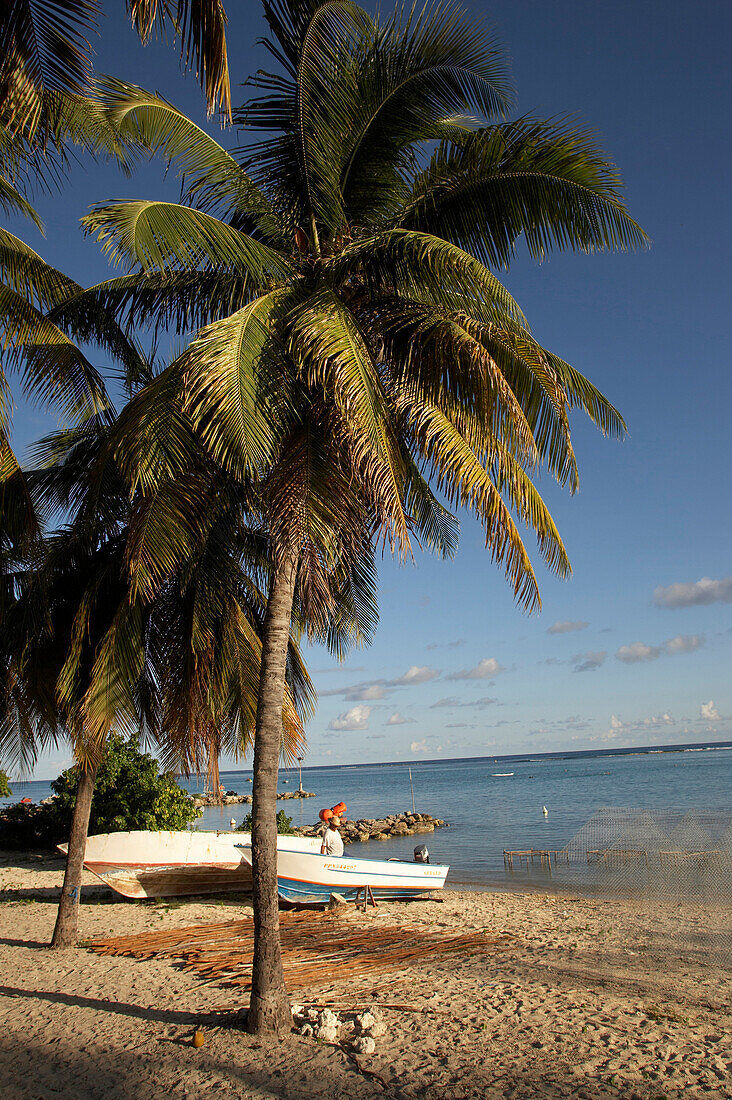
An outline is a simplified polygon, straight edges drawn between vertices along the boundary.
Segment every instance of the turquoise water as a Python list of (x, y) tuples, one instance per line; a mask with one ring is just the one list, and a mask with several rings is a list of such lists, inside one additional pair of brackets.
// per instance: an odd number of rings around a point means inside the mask
[[(644, 751), (505, 757), (312, 768), (302, 768), (303, 787), (317, 794), (314, 799), (281, 801), (278, 805), (299, 825), (314, 824), (320, 808), (345, 801), (349, 818), (375, 817), (412, 808), (409, 774), (411, 765), (415, 809), (449, 821), (451, 827), (425, 836), (355, 845), (354, 850), (361, 857), (411, 858), (415, 843), (426, 842), (433, 862), (450, 863), (450, 884), (524, 888), (528, 885), (549, 885), (546, 874), (537, 867), (506, 872), (503, 862), (503, 849), (561, 849), (598, 809), (609, 806), (664, 810), (723, 810), (732, 808), (732, 750), (695, 746), (684, 751)], [(240, 823), (250, 806), (208, 807), (198, 827), (229, 830), (232, 815)], [(222, 772), (221, 780), (226, 789), (249, 794), (251, 771)], [(50, 793), (48, 782), (14, 783), (14, 801), (26, 795), (36, 801)], [(280, 791), (295, 790), (299, 782), (296, 770), (281, 772)], [(572, 875), (572, 868), (558, 874), (565, 886)], [(201, 788), (195, 780), (184, 783), (192, 791)], [(510, 777), (495, 774), (513, 772)]]

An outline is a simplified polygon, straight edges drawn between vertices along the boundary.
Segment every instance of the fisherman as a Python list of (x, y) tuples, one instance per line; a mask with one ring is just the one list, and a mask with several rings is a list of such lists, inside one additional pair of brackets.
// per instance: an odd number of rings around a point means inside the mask
[(331, 815), (327, 821), (327, 825), (320, 850), (322, 855), (339, 857), (344, 855), (344, 847), (342, 838), (340, 835), (339, 830), (341, 823), (341, 818), (337, 815)]

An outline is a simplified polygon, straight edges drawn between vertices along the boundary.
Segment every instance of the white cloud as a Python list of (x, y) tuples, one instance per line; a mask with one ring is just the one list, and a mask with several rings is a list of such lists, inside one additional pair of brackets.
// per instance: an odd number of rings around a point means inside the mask
[(558, 621), (547, 629), (547, 633), (552, 634), (562, 634), (582, 630), (588, 627), (589, 623), (584, 621)]
[(376, 683), (357, 688), (351, 689), (345, 693), (345, 698), (349, 701), (371, 701), (380, 700), (385, 697), (385, 689), (381, 684)]
[(713, 700), (710, 700), (706, 703), (702, 703), (700, 709), (700, 718), (709, 721), (720, 721), (720, 716), (719, 712), (715, 706)]
[(705, 635), (678, 635), (666, 641), (660, 646), (651, 646), (641, 642), (636, 642), (630, 645), (621, 646), (616, 653), (616, 658), (626, 663), (634, 663), (652, 661), (657, 659), (664, 654), (670, 656), (694, 652), (703, 646), (705, 642)]
[(429, 751), (426, 740), (420, 741), (413, 741), (410, 746), (411, 753), (415, 753), (425, 752)]
[(616, 653), (616, 658), (626, 663), (635, 663), (655, 660), (660, 656), (662, 651), (659, 647), (649, 646), (639, 641), (629, 645), (621, 646)]
[(346, 731), (365, 730), (369, 728), (368, 721), (372, 708), (367, 706), (356, 706), (339, 715), (331, 721), (328, 728), (332, 730)]
[(468, 707), (482, 708), (497, 704), (498, 700), (496, 698), (484, 696), (474, 700), (462, 700), (456, 696), (442, 698), (430, 705), (430, 709), (441, 708)]
[(704, 645), (705, 639), (704, 635), (678, 635), (664, 643), (664, 647), (667, 653), (672, 655), (692, 652), (700, 648)]
[(491, 677), (501, 671), (501, 667), (498, 661), (494, 658), (482, 659), (474, 668), (467, 670), (462, 670), (452, 674), (446, 678), (452, 681), (464, 679), (483, 679)]
[(390, 716), (386, 724), (392, 726), (412, 723), (416, 722), (414, 718), (404, 716), (400, 712), (396, 712)]
[(435, 669), (428, 666), (412, 666), (402, 676), (391, 681), (393, 685), (410, 685), (426, 683), (438, 677), (440, 673)]
[(588, 652), (577, 654), (572, 658), (575, 666), (573, 671), (578, 672), (592, 671), (601, 667), (604, 663), (607, 655), (607, 651), (588, 651)]
[(696, 582), (673, 584), (667, 587), (657, 587), (654, 592), (654, 601), (657, 606), (667, 608), (678, 608), (716, 603), (727, 603), (732, 602), (732, 575), (723, 579), (717, 580), (705, 577)]
[(603, 732), (589, 736), (588, 740), (595, 741), (599, 740), (604, 741), (613, 740), (619, 737), (646, 732), (650, 729), (675, 725), (675, 721), (669, 713), (663, 712), (662, 714), (626, 721), (614, 714), (610, 717), (610, 728)]

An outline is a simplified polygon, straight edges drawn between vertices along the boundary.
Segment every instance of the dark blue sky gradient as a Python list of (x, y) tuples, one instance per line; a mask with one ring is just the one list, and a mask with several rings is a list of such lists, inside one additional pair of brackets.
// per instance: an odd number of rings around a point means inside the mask
[[(599, 745), (730, 736), (729, 603), (668, 610), (653, 606), (654, 587), (730, 575), (729, 408), (730, 105), (727, 55), (732, 27), (729, 5), (711, 0), (692, 3), (566, 0), (499, 0), (489, 5), (467, 3), (468, 11), (490, 22), (511, 58), (517, 94), (516, 114), (577, 118), (595, 129), (622, 173), (631, 212), (653, 240), (651, 250), (628, 254), (554, 257), (540, 266), (522, 257), (505, 278), (540, 340), (590, 376), (624, 413), (631, 433), (625, 443), (608, 442), (578, 418), (574, 429), (583, 482), (576, 498), (542, 485), (569, 550), (576, 575), (566, 584), (540, 572), (545, 612), (528, 618), (514, 608), (510, 592), (484, 552), (480, 532), (468, 521), (457, 561), (446, 566), (421, 556), (416, 568), (383, 567), (382, 625), (372, 650), (355, 655), (342, 670), (314, 674), (322, 691), (370, 680), (398, 679), (410, 666), (435, 668), (441, 675), (418, 687), (386, 687), (357, 730), (328, 731), (329, 722), (355, 705), (343, 696), (325, 696), (310, 730), (311, 763), (402, 758), (413, 753), (456, 755)], [(177, 183), (152, 162), (126, 180), (113, 166), (84, 164), (72, 171), (61, 195), (39, 196), (36, 204), (48, 226), (46, 240), (18, 220), (11, 226), (52, 263), (89, 285), (110, 272), (96, 244), (81, 235), (78, 220), (92, 202), (123, 197), (177, 198)], [(143, 50), (122, 15), (123, 4), (106, 0), (107, 17), (98, 43), (97, 68), (161, 92), (199, 122), (206, 118), (196, 79), (181, 76), (175, 49), (156, 43)], [(237, 86), (267, 57), (254, 41), (264, 31), (258, 4), (229, 2), (229, 51), (236, 101), (245, 95)], [(617, 648), (639, 641), (654, 647), (676, 636), (704, 636), (695, 651), (632, 664), (615, 659)], [(19, 451), (54, 421), (19, 402), (15, 439)], [(493, 685), (475, 679), (443, 682), (446, 676), (492, 656), (503, 666)], [(598, 669), (575, 675), (572, 658), (586, 652), (606, 653)], [(547, 627), (559, 620), (588, 622), (582, 631), (547, 636)], [(439, 697), (454, 697), (463, 705), (490, 695), (496, 704), (432, 709)], [(314, 650), (309, 659), (314, 669), (333, 669), (328, 656)], [(700, 705), (709, 701), (718, 717), (701, 720)], [(453, 650), (427, 646), (463, 639)], [(394, 712), (410, 722), (386, 726)]]

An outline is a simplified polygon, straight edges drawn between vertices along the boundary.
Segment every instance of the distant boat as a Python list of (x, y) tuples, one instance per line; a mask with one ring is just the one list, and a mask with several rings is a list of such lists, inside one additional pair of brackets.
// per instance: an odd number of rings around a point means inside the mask
[(509, 777), (514, 776), (514, 772), (509, 772), (511, 773), (492, 773), (492, 777)]
[[(87, 837), (84, 866), (115, 891), (126, 897), (138, 899), (232, 892), (247, 892), (252, 889), (250, 833), (213, 833), (200, 831), (126, 831)], [(304, 852), (319, 852), (322, 839), (291, 836), (278, 836), (278, 847), (285, 846)], [(68, 845), (60, 844), (57, 848), (66, 856)], [(249, 848), (249, 859), (244, 853)]]
[[(368, 886), (376, 898), (409, 898), (444, 887), (449, 866), (394, 860), (374, 860), (361, 858), (322, 856), (318, 854), (277, 848), (278, 893), (283, 900), (307, 905), (328, 903), (331, 893), (338, 893), (347, 900), (352, 900)], [(244, 859), (251, 858), (251, 853), (244, 849)]]

